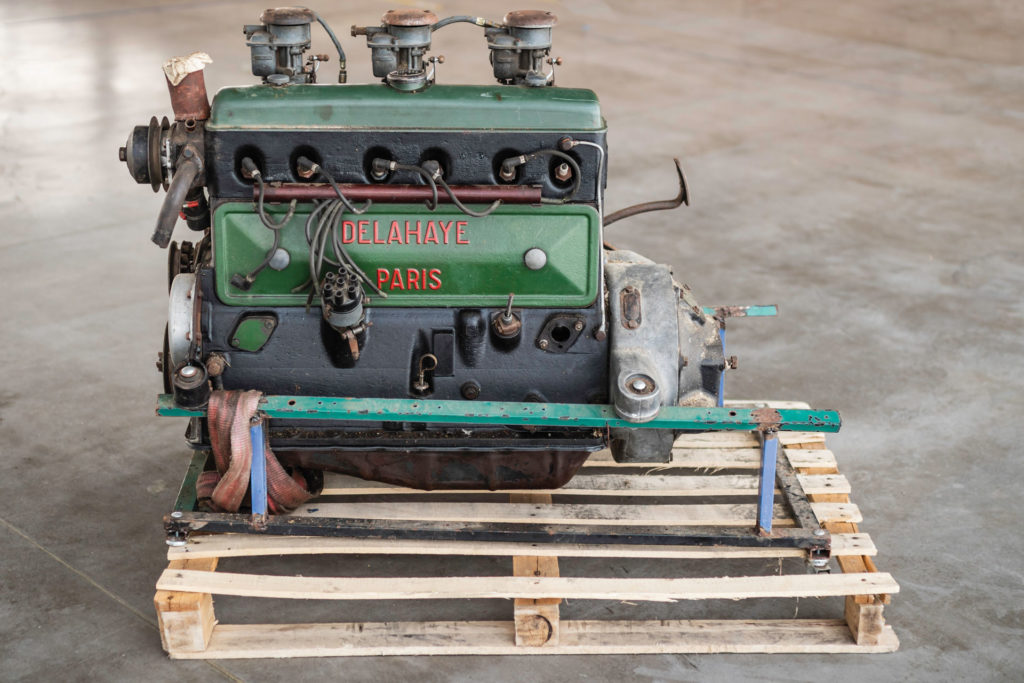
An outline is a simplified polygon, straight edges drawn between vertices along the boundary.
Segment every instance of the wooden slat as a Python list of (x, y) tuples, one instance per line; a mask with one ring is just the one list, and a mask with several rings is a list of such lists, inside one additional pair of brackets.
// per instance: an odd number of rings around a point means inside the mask
[[(726, 496), (751, 494), (757, 492), (758, 480), (756, 475), (716, 475), (693, 476), (642, 474), (577, 475), (562, 488), (530, 491), (535, 495), (594, 496)], [(514, 491), (441, 490), (425, 491), (364, 480), (354, 477), (336, 475), (327, 478), (321, 497), (363, 495), (422, 495), (427, 496), (439, 494), (492, 495), (514, 495)], [(806, 494), (850, 493), (850, 483), (840, 474), (825, 475), (797, 475)]]
[[(432, 655), (520, 655), (524, 651), (514, 645), (513, 626), (510, 621), (463, 621), (261, 625), (218, 625), (206, 652), (171, 652), (171, 658), (272, 658), (330, 656)], [(781, 653), (875, 653), (896, 651), (900, 642), (888, 626), (879, 645), (859, 646), (853, 642), (845, 622), (835, 619), (778, 620), (563, 621), (560, 645), (529, 650), (530, 654)]]
[[(678, 437), (674, 443), (675, 448), (736, 448), (759, 447), (759, 441), (756, 432), (720, 431), (718, 432), (704, 432), (693, 434), (684, 434)], [(778, 435), (779, 443), (784, 446), (799, 443), (825, 443), (825, 434), (818, 432), (799, 432), (779, 431)]]
[[(534, 524), (612, 525), (619, 526), (646, 525), (690, 526), (699, 525), (744, 526), (756, 522), (756, 504), (628, 505), (575, 504), (543, 505), (490, 503), (446, 503), (417, 501), (406, 503), (311, 503), (300, 506), (293, 514), (298, 516), (339, 518)], [(812, 503), (816, 516), (823, 521), (861, 521), (860, 512), (854, 504), (828, 503)], [(775, 526), (794, 526), (784, 506), (777, 505), (774, 514)]]
[(671, 602), (685, 600), (816, 597), (896, 593), (900, 588), (888, 573), (840, 574), (815, 574), (697, 578), (628, 578), (471, 576), (467, 577), (315, 577), (242, 574), (168, 568), (157, 582), (157, 589), (251, 597), (299, 599), (362, 600), (545, 598)]
[[(836, 557), (842, 571), (852, 573), (878, 571), (872, 558), (865, 554)], [(832, 534), (847, 533), (857, 533), (859, 530), (855, 520), (842, 521), (838, 520), (831, 520), (824, 523), (825, 528)], [(849, 502), (849, 494), (832, 492), (824, 494), (808, 494), (808, 501), (844, 503)], [(860, 639), (862, 630), (858, 622), (860, 610), (851, 610), (848, 605), (846, 613), (850, 623), (851, 630)], [(838, 467), (816, 467), (812, 468), (801, 468), (802, 472), (816, 475), (838, 473)], [(867, 605), (874, 604), (875, 598), (868, 596), (854, 596), (846, 601)], [(882, 604), (888, 604), (892, 599), (887, 595), (878, 595), (877, 600)], [(881, 607), (876, 615), (870, 618), (881, 624)], [(877, 638), (877, 627), (869, 638)]]
[[(603, 450), (595, 453), (585, 462), (584, 467), (612, 467), (641, 469), (652, 472), (663, 469), (680, 468), (711, 469), (758, 469), (760, 465), (760, 455), (759, 448), (674, 448), (672, 455), (672, 461), (668, 463), (615, 463), (609, 450)], [(834, 454), (828, 449), (804, 449), (786, 448), (786, 452), (794, 468), (828, 468), (834, 473), (837, 465)]]
[(757, 408), (766, 407), (778, 409), (810, 409), (809, 403), (798, 401), (792, 401), (772, 400), (726, 399), (724, 402), (725, 407), (750, 408)]
[[(698, 559), (716, 559), (804, 557), (806, 552), (798, 549), (770, 548), (667, 546), (594, 544), (526, 543), (389, 539), (355, 539), (320, 537), (266, 536), (241, 534), (194, 535), (187, 546), (167, 548), (168, 559), (227, 557), (252, 557), (274, 555), (358, 554), (485, 556), (512, 556), (524, 554), (571, 557)], [(875, 555), (877, 550), (867, 533), (832, 535), (832, 556)]]

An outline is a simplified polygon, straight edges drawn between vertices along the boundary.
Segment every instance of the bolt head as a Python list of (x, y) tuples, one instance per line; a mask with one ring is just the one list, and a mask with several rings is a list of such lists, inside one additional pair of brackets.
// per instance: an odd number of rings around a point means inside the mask
[(827, 532), (823, 529), (817, 529), (815, 530), (814, 530), (813, 534), (818, 537), (825, 536)]
[(541, 349), (545, 349), (547, 348), (549, 344), (548, 340), (544, 339), (540, 339), (542, 340), (539, 340), (538, 345)]
[(577, 331), (581, 331), (584, 327), (584, 323), (581, 321), (577, 321), (574, 325), (574, 329)]
[(198, 369), (194, 366), (183, 366), (179, 371), (179, 375), (186, 378), (190, 378), (195, 377), (198, 373)]
[(171, 513), (171, 517), (177, 519), (181, 518), (184, 514), (180, 511), (174, 511)]
[(638, 392), (642, 392), (647, 389), (647, 383), (643, 379), (637, 378), (632, 381), (630, 386), (633, 390)]

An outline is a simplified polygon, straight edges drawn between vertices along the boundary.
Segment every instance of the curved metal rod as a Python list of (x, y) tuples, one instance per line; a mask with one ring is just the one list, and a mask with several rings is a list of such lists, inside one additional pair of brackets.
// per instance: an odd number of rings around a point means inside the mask
[(432, 32), (451, 24), (456, 23), (470, 23), (478, 26), (492, 28), (500, 28), (504, 26), (501, 23), (490, 21), (484, 18), (467, 15), (455, 15), (440, 20), (430, 27)]
[(655, 201), (638, 204), (618, 210), (604, 217), (603, 225), (607, 226), (619, 220), (648, 212), (673, 209), (683, 204), (689, 205), (689, 196), (685, 176), (678, 159), (674, 159), (679, 181), (679, 192), (677, 196), (670, 200)]
[(323, 28), (335, 46), (339, 59), (339, 83), (347, 83), (347, 67), (346, 56), (342, 46), (339, 40), (329, 25), (318, 13), (314, 12), (313, 15), (315, 19)]

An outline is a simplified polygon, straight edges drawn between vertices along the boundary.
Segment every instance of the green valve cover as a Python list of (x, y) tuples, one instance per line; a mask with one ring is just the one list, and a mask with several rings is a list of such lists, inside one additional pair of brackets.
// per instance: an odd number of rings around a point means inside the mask
[(436, 85), (416, 93), (401, 92), (382, 84), (367, 85), (293, 85), (286, 88), (259, 86), (225, 88), (216, 93), (206, 130), (314, 130), (318, 129), (461, 130), (601, 131), (606, 127), (596, 95), (590, 90), (566, 88), (536, 88), (521, 86)]
[[(432, 212), (418, 205), (374, 205), (366, 214), (341, 217), (342, 244), (359, 267), (388, 295), (387, 300), (371, 294), (372, 306), (495, 307), (506, 303), (509, 293), (515, 293), (515, 305), (526, 307), (584, 307), (593, 303), (598, 293), (600, 248), (598, 215), (592, 207), (578, 204), (550, 206), (506, 205), (484, 218), (472, 218), (445, 204)], [(250, 202), (227, 202), (214, 211), (214, 251), (217, 295), (226, 304), (242, 306), (305, 306), (309, 289), (293, 292), (309, 280), (309, 248), (304, 227), (312, 205), (301, 205), (281, 233), (281, 247), (288, 251), (291, 263), (281, 271), (263, 269), (248, 292), (229, 284), (233, 274), (247, 274), (263, 261), (273, 242), (273, 233), (262, 225)], [(543, 250), (542, 266), (534, 270), (526, 266), (525, 254), (532, 249)], [(267, 207), (268, 213), (280, 217), (285, 207)]]

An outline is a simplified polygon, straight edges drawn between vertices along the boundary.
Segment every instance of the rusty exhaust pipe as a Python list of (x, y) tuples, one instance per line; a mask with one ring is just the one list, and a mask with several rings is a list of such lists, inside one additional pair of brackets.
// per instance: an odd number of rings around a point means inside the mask
[(185, 123), (187, 129), (191, 129), (188, 124), (208, 119), (210, 115), (210, 106), (205, 85), (204, 70), (206, 64), (212, 63), (212, 59), (204, 52), (196, 52), (184, 57), (174, 57), (163, 63), (163, 70), (166, 78), (175, 120)]

